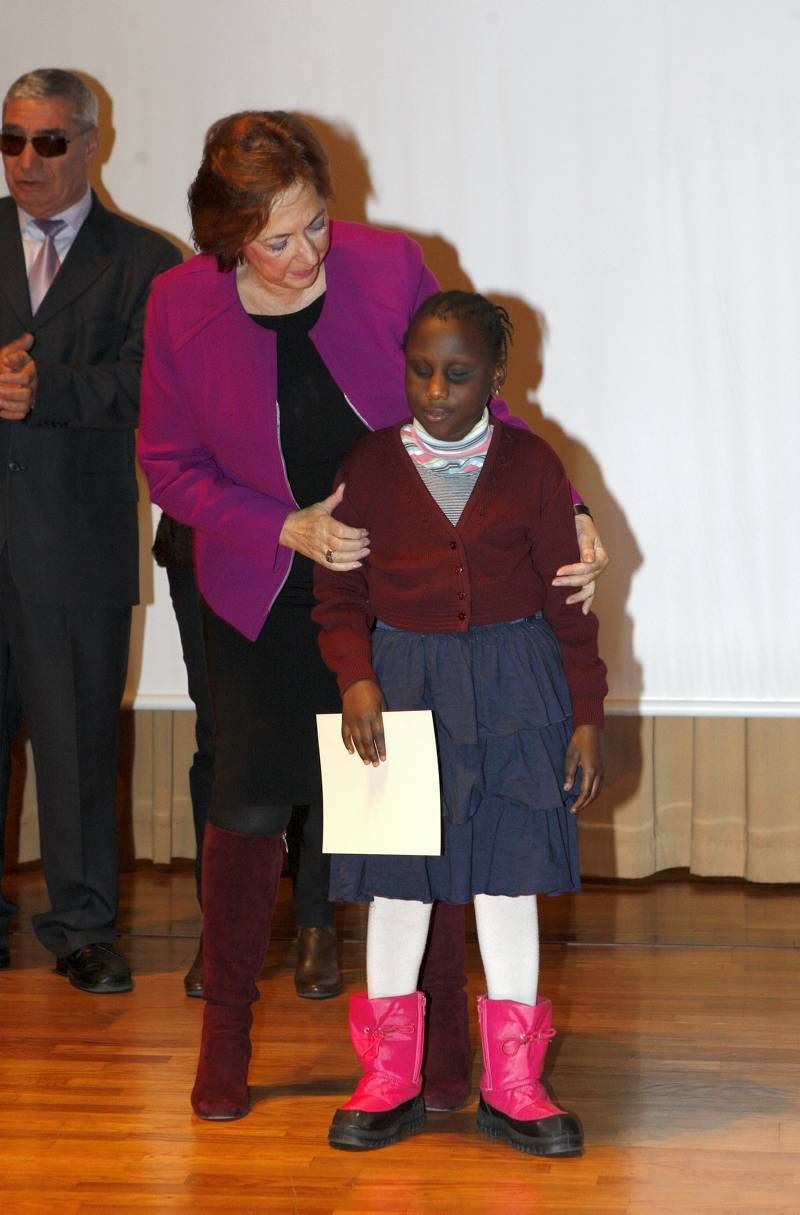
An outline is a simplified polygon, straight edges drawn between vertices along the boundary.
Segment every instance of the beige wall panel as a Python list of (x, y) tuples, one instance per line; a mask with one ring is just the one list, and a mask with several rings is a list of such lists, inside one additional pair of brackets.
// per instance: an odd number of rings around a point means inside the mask
[(660, 717), (653, 720), (654, 820), (654, 865), (656, 871), (690, 865), (692, 817), (693, 722), (690, 718)]
[[(580, 816), (582, 874), (588, 877), (642, 878), (664, 869), (687, 866), (698, 876), (733, 876), (766, 883), (800, 883), (800, 719), (609, 717), (606, 730), (606, 786), (597, 803)], [(194, 857), (194, 834), (188, 776), (195, 745), (193, 712), (140, 711), (123, 728), (123, 770), (120, 799), (122, 856), (168, 865), (172, 859)], [(8, 852), (9, 865), (35, 860), (39, 854), (33, 762), (29, 747), (15, 747)]]
[(173, 805), (173, 733), (174, 712), (152, 712), (153, 724), (153, 804), (152, 808), (153, 826), (152, 860), (157, 864), (168, 864), (173, 856), (172, 846), (173, 834), (172, 827)]
[(30, 741), (26, 738), (23, 752), (17, 752), (18, 762), (15, 758), (13, 781), (22, 782), (23, 791), (21, 809), (19, 816), (18, 851), (20, 864), (37, 859), (40, 854), (39, 833), (36, 794), (36, 786), (35, 771)]
[(750, 719), (747, 724), (747, 787), (748, 821), (746, 878), (758, 882), (796, 882), (800, 880), (800, 719)]
[[(694, 719), (694, 759), (692, 770), (693, 804), (691, 854), (691, 869), (698, 874), (708, 876), (740, 876), (746, 873), (747, 810), (746, 752), (748, 724), (744, 719), (726, 718)], [(777, 723), (771, 722), (772, 730)]]
[(192, 808), (188, 775), (195, 749), (195, 712), (182, 711), (173, 713), (172, 828), (172, 857), (194, 858), (196, 850)]
[(134, 750), (131, 780), (132, 830), (135, 857), (139, 859), (153, 859), (153, 784), (154, 740), (153, 733), (155, 712), (143, 710), (134, 713)]
[(580, 816), (581, 865), (585, 876), (641, 877), (654, 872), (656, 860), (654, 828), (653, 718), (611, 717), (607, 719), (605, 735), (606, 767), (606, 785), (598, 800)]

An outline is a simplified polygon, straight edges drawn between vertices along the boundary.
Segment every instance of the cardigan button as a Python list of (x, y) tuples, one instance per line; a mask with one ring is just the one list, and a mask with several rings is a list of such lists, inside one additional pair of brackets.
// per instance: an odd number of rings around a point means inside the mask
[(455, 575), (459, 575), (463, 574), (464, 571), (462, 566), (457, 566), (453, 568), (453, 571)]
[(457, 596), (460, 601), (462, 601), (466, 599), (466, 592), (462, 590), (463, 591), (459, 591)]
[(457, 542), (453, 541), (451, 541), (449, 545), (450, 549), (452, 550), (456, 550), (458, 546), (457, 547)]
[(463, 621), (466, 620), (466, 614), (463, 610), (458, 613), (458, 617), (459, 621)]

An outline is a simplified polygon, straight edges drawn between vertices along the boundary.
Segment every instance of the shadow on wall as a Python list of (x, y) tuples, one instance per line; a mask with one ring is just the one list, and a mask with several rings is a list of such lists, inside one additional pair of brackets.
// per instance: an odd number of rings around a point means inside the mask
[[(554, 448), (591, 509), (603, 540), (613, 557), (613, 564), (601, 581), (596, 601), (602, 655), (611, 668), (624, 674), (626, 699), (636, 703), (642, 691), (642, 670), (634, 651), (633, 624), (627, 608), (633, 576), (643, 559), (632, 528), (590, 450), (544, 409), (540, 396), (549, 331), (544, 312), (527, 300), (484, 289), (489, 298), (507, 309), (514, 324), (514, 340), (504, 394), (511, 410)], [(606, 787), (597, 802), (582, 816), (587, 871), (612, 876), (615, 872), (614, 816), (620, 807), (634, 800), (643, 778), (641, 719), (635, 716), (609, 717), (606, 730)], [(335, 193), (330, 212), (338, 217), (368, 223), (367, 203), (375, 194), (367, 159), (352, 129), (306, 114), (329, 154)], [(426, 262), (444, 289), (477, 289), (461, 264), (457, 249), (441, 235), (411, 231), (401, 220), (383, 226), (404, 230), (421, 245)]]
[[(95, 78), (85, 72), (78, 73), (97, 96), (99, 107), (99, 141), (98, 150), (90, 165), (90, 184), (100, 200), (109, 210), (151, 230), (161, 235), (179, 249), (185, 258), (193, 254), (193, 249), (171, 232), (152, 223), (148, 218), (130, 214), (117, 205), (102, 180), (102, 172), (105, 165), (110, 161), (116, 137), (113, 121), (113, 101), (104, 86)], [(190, 183), (186, 182), (187, 191)]]
[[(608, 666), (623, 677), (627, 700), (637, 702), (643, 690), (642, 671), (634, 649), (634, 624), (627, 607), (633, 577), (643, 560), (634, 532), (589, 448), (544, 409), (540, 393), (545, 363), (545, 347), (550, 333), (543, 313), (520, 298), (487, 291), (488, 296), (507, 309), (515, 324), (514, 346), (505, 391), (511, 411), (520, 417), (556, 451), (577, 488), (591, 508), (601, 536), (614, 562), (600, 581), (594, 608), (600, 622), (600, 651)], [(618, 871), (616, 854), (621, 824), (615, 818), (621, 809), (636, 803), (646, 768), (642, 748), (642, 718), (630, 715), (606, 718), (606, 783), (601, 795), (581, 816), (582, 872), (613, 877)]]

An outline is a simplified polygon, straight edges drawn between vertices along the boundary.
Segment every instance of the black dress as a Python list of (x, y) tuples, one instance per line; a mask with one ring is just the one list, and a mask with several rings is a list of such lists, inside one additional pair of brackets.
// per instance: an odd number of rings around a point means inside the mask
[[(207, 608), (206, 639), (219, 745), (211, 819), (219, 825), (232, 827), (238, 813), (242, 830), (248, 830), (247, 808), (276, 806), (276, 821), (259, 829), (280, 830), (286, 825), (277, 821), (294, 804), (320, 804), (321, 786), (315, 717), (316, 712), (339, 712), (341, 704), (335, 678), (322, 662), (317, 643), (318, 628), (310, 618), (313, 599), (313, 561), (295, 552), (289, 574), (256, 641), (252, 643)], [(300, 312), (282, 316), (254, 316), (251, 320), (277, 333), (277, 369), (280, 442), (291, 491), (301, 509), (323, 499), (331, 492), (335, 475), (347, 451), (368, 429), (346, 402), (308, 334), (322, 312), (324, 295)]]

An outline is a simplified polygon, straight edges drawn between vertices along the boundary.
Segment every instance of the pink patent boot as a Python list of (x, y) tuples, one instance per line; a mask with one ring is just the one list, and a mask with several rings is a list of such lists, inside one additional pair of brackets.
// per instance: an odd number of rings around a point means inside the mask
[(529, 1154), (552, 1157), (581, 1155), (583, 1151), (583, 1132), (577, 1117), (555, 1105), (540, 1080), (548, 1044), (555, 1034), (552, 1024), (552, 1006), (550, 1000), (541, 997), (534, 1006), (507, 1000), (491, 1000), (482, 995), (477, 1002), (484, 1064), (477, 1120), (478, 1129), (487, 1136), (507, 1139), (516, 1149)]
[(422, 1129), (425, 1119), (425, 1108), (421, 1093), (421, 1067), (424, 1038), (425, 997), (420, 991), (405, 996), (370, 999), (363, 993), (351, 996), (349, 1015), (350, 1035), (363, 1073), (352, 1096), (335, 1114), (327, 1137), (331, 1147), (348, 1150), (367, 1150), (387, 1146)]

